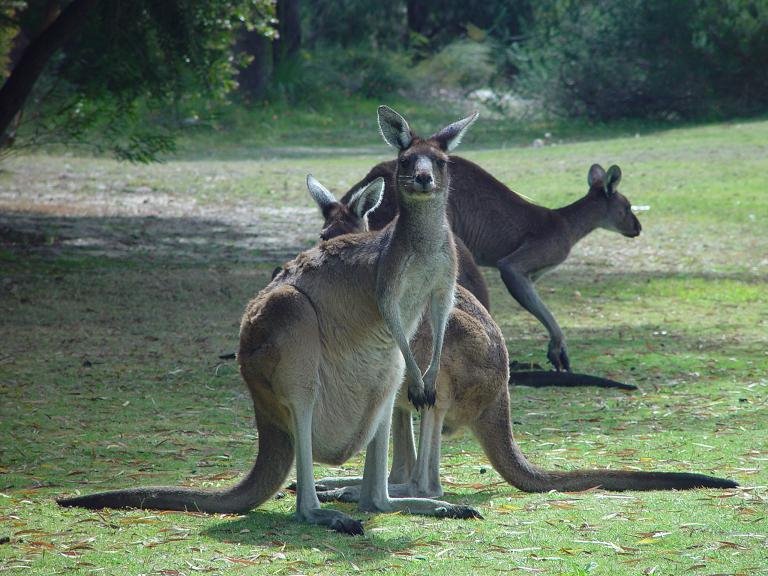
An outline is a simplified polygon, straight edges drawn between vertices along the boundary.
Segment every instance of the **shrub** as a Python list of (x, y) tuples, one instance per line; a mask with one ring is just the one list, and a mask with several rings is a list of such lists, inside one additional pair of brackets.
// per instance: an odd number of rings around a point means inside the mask
[(525, 95), (539, 99), (549, 110), (568, 115), (595, 118), (694, 116), (714, 108), (733, 111), (765, 107), (768, 102), (768, 27), (768, 2), (700, 0), (634, 0), (581, 2), (574, 0), (554, 0), (539, 6), (530, 40), (514, 50), (515, 62), (520, 71), (516, 87)]
[(478, 42), (462, 39), (451, 43), (434, 55), (424, 60), (417, 65), (415, 72), (420, 84), (458, 89), (466, 93), (489, 84), (496, 71), (492, 61), (490, 44), (483, 42)]
[(336, 98), (339, 93), (358, 94), (366, 97), (385, 96), (393, 94), (409, 86), (407, 57), (401, 53), (373, 50), (369, 47), (342, 48), (338, 47), (324, 47), (311, 52), (303, 52), (296, 58), (283, 62), (275, 69), (268, 93), (268, 99), (284, 101), (291, 103), (310, 103), (319, 99)]

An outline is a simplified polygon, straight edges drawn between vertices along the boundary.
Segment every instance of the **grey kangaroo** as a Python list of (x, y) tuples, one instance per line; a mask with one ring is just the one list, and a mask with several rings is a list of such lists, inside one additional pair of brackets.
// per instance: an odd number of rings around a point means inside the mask
[[(555, 268), (567, 258), (572, 248), (578, 241), (597, 228), (613, 229), (627, 237), (637, 237), (641, 231), (641, 224), (631, 211), (631, 204), (617, 189), (622, 175), (618, 166), (611, 166), (607, 172), (600, 165), (594, 164), (588, 172), (589, 193), (575, 202), (559, 209), (550, 209), (531, 203), (510, 189), (476, 164), (457, 156), (451, 156), (449, 167), (452, 188), (448, 212), (453, 232), (461, 239), (479, 265), (497, 267), (511, 295), (547, 328), (550, 338), (547, 357), (557, 370), (571, 370), (563, 331), (536, 291), (534, 284), (543, 274)], [(380, 229), (390, 222), (397, 212), (393, 162), (384, 162), (376, 166), (342, 198), (341, 203), (347, 204), (352, 193), (375, 178), (383, 177), (386, 184), (384, 196), (379, 206), (369, 216), (371, 229)]]
[[(542, 470), (527, 461), (514, 440), (509, 412), (510, 403), (506, 383), (509, 375), (507, 353), (503, 336), (486, 309), (467, 289), (458, 284), (455, 303), (448, 319), (434, 409), (422, 412), (418, 453), (414, 441), (411, 416), (412, 407), (402, 392), (397, 399), (393, 415), (393, 462), (389, 478), (391, 495), (404, 496), (441, 497), (443, 493), (439, 475), (442, 430), (454, 431), (465, 426), (473, 431), (490, 462), (506, 481), (524, 491), (537, 492), (552, 490), (571, 491), (599, 487), (609, 490), (640, 490), (687, 489), (699, 487), (724, 488), (737, 486), (733, 481), (698, 474), (594, 470), (578, 470), (566, 473)], [(338, 202), (331, 193), (314, 180), (308, 183), (309, 191), (326, 218), (322, 234), (325, 238), (367, 230), (369, 216), (381, 200), (383, 181), (379, 178), (351, 194), (349, 204)], [(324, 501), (333, 500), (357, 501), (360, 493), (359, 478), (326, 478), (318, 481), (319, 498)], [(426, 367), (432, 356), (430, 326), (424, 320), (410, 342), (419, 366)], [(542, 381), (563, 376), (563, 372), (541, 372), (536, 376)], [(402, 390), (409, 388), (407, 377)]]
[[(151, 487), (113, 491), (59, 500), (60, 505), (92, 508), (125, 507), (241, 513), (261, 504), (282, 486), (296, 457), (298, 519), (353, 535), (364, 532), (361, 522), (339, 511), (320, 508), (313, 478), (313, 461), (339, 465), (367, 446), (359, 503), (360, 510), (387, 512), (400, 511), (444, 517), (479, 517), (474, 508), (421, 498), (392, 499), (388, 493), (387, 456), (392, 408), (406, 372), (410, 383), (406, 394), (416, 406), (433, 406), (445, 327), (455, 296), (456, 256), (446, 212), (449, 183), (447, 151), (453, 148), (476, 118), (476, 114), (452, 124), (425, 140), (414, 135), (403, 117), (384, 105), (378, 109), (379, 127), (386, 141), (399, 151), (395, 172), (400, 213), (393, 225), (375, 234), (346, 235), (326, 242), (295, 257), (247, 306), (240, 328), (239, 368), (252, 396), (259, 436), (259, 451), (251, 471), (235, 486), (218, 492), (177, 487)], [(426, 310), (431, 328), (433, 353), (423, 377), (408, 343)]]

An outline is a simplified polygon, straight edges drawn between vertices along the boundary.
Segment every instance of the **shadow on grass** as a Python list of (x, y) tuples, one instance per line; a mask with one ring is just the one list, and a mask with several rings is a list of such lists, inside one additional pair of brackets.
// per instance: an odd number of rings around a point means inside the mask
[(33, 213), (0, 213), (0, 247), (6, 250), (5, 259), (30, 256), (107, 259), (123, 259), (142, 258), (215, 264), (241, 262), (283, 262), (312, 245), (316, 236), (316, 222), (309, 222), (315, 211), (288, 209), (283, 210), (255, 211), (249, 219), (226, 220), (210, 218), (135, 216), (107, 217), (55, 216)]
[[(408, 550), (418, 543), (418, 539), (401, 536), (387, 539), (371, 531), (366, 525), (366, 538), (350, 537), (345, 538), (334, 531), (320, 526), (315, 526), (297, 521), (292, 513), (284, 514), (256, 510), (243, 517), (214, 524), (203, 531), (204, 535), (223, 542), (254, 546), (274, 544), (276, 540), (284, 543), (293, 548), (319, 548), (326, 552), (330, 551), (335, 555), (335, 559), (360, 563), (382, 559), (397, 551)], [(374, 521), (376, 516), (363, 515), (351, 505), (335, 504), (332, 508), (341, 510), (357, 518)]]

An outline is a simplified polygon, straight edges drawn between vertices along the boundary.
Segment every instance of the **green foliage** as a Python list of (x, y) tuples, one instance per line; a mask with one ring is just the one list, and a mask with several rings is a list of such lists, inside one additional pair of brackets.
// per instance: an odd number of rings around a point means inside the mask
[(70, 150), (77, 149), (98, 155), (111, 154), (121, 160), (143, 163), (152, 162), (176, 149), (177, 130), (174, 118), (165, 107), (168, 102), (146, 97), (128, 98), (105, 93), (97, 97), (87, 97), (78, 91), (77, 87), (49, 73), (39, 80), (24, 116), (25, 121), (20, 135), (13, 146), (0, 149), (0, 158), (26, 153), (42, 146), (64, 145)]
[(491, 47), (488, 42), (478, 42), (470, 40), (458, 40), (449, 44), (437, 53), (419, 62), (415, 69), (415, 75), (418, 79), (418, 87), (437, 88), (450, 88), (459, 89), (464, 92), (469, 92), (476, 88), (487, 86), (496, 72), (492, 62)]
[(305, 20), (303, 27), (306, 31), (306, 43), (313, 48), (318, 45), (331, 45), (343, 47), (354, 47), (368, 42), (370, 48), (376, 50), (380, 49), (389, 50), (401, 48), (407, 36), (404, 25), (403, 2), (384, 2), (365, 0), (313, 0), (304, 12)]
[(106, 93), (133, 97), (146, 94), (158, 98), (180, 99), (191, 93), (220, 98), (233, 88), (235, 70), (232, 64), (230, 48), (236, 32), (246, 26), (265, 27), (272, 15), (272, 2), (268, 0), (233, 0), (226, 2), (206, 2), (199, 0), (178, 0), (167, 2), (142, 1), (128, 2), (108, 1), (102, 3), (89, 20), (87, 27), (60, 66), (58, 74), (75, 84), (88, 97), (99, 97)]
[(10, 55), (14, 40), (19, 31), (18, 24), (15, 17), (17, 11), (24, 7), (25, 2), (19, 1), (3, 1), (0, 5), (0, 79), (5, 79), (9, 73)]
[(714, 87), (715, 94), (722, 100), (724, 109), (732, 108), (746, 110), (765, 107), (768, 103), (768, 0), (729, 0), (725, 1), (701, 0), (698, 4), (693, 23), (694, 30), (693, 41), (705, 64), (708, 80)]
[(372, 50), (369, 46), (359, 45), (347, 48), (331, 47), (319, 48), (311, 52), (305, 50), (298, 57), (281, 62), (274, 70), (267, 96), (268, 100), (315, 106), (321, 101), (335, 101), (338, 105), (338, 99), (358, 95), (364, 98), (378, 98), (390, 96), (409, 86), (408, 59), (404, 53), (384, 50)]
[(623, 0), (619, 2), (553, 0), (539, 5), (535, 11), (532, 38), (515, 52), (520, 75), (516, 84), (521, 92), (542, 101), (549, 110), (568, 115), (595, 118), (695, 116), (709, 111), (715, 106), (725, 111), (750, 111), (768, 106), (768, 2), (700, 0)]
[[(237, 33), (244, 29), (253, 29), (265, 34), (273, 34), (274, 0), (232, 0), (224, 2), (206, 2), (201, 0), (135, 1), (103, 0), (89, 16), (84, 29), (66, 48), (51, 61), (44, 76), (40, 79), (25, 112), (25, 120), (16, 143), (20, 148), (55, 142), (111, 151), (119, 158), (144, 163), (173, 148), (172, 133), (188, 113), (205, 101), (222, 100), (235, 86), (236, 70), (231, 48)], [(37, 30), (44, 2), (28, 2), (29, 6), (19, 14), (20, 25), (31, 31)]]

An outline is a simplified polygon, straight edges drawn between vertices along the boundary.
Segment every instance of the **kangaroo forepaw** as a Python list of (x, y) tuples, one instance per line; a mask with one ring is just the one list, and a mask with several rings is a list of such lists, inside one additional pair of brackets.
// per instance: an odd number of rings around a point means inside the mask
[(568, 356), (567, 349), (564, 343), (557, 343), (550, 341), (547, 358), (557, 371), (569, 371), (571, 370), (569, 357)]
[(410, 387), (408, 390), (408, 398), (417, 410), (434, 406), (436, 399), (436, 394), (434, 389), (428, 389), (426, 388), (418, 392), (412, 391)]
[(438, 517), (461, 519), (484, 519), (480, 512), (473, 507), (461, 505), (453, 505), (438, 509)]

